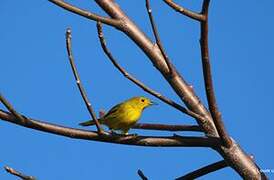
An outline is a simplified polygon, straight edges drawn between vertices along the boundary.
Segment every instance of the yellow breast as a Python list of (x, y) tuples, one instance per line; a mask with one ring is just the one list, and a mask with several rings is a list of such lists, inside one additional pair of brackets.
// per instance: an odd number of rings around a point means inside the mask
[(129, 108), (127, 114), (125, 118), (125, 121), (128, 121), (129, 124), (134, 123), (138, 121), (141, 115), (141, 111), (139, 110), (137, 110), (133, 108)]
[(125, 129), (129, 128), (135, 124), (139, 119), (141, 117), (142, 111), (143, 110), (137, 109), (127, 104), (120, 105), (116, 113), (108, 116), (104, 119), (104, 124), (106, 124), (109, 128), (114, 129)]

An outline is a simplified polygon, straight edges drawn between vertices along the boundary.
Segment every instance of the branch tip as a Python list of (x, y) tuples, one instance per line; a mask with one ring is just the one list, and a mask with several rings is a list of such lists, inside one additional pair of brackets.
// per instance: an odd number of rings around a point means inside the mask
[(148, 180), (148, 179), (140, 169), (139, 168), (137, 172), (138, 174), (142, 180)]
[(113, 19), (108, 17), (104, 17), (88, 11), (81, 9), (70, 4), (62, 0), (50, 0), (48, 1), (62, 8), (71, 12), (79, 15), (94, 21), (100, 21), (105, 24), (118, 28), (121, 26), (121, 21), (119, 20)]
[(194, 12), (183, 7), (179, 5), (174, 2), (172, 1), (174, 0), (164, 0), (165, 3), (173, 9), (181, 14), (182, 14), (192, 19), (199, 21), (203, 21), (205, 20), (205, 16), (203, 14)]
[(84, 88), (81, 83), (80, 77), (77, 70), (76, 65), (75, 65), (72, 51), (71, 38), (71, 30), (69, 27), (66, 32), (66, 43), (67, 51), (69, 59), (70, 64), (72, 69), (73, 74), (76, 81), (77, 86), (83, 99), (88, 110), (90, 115), (95, 122), (96, 127), (99, 134), (103, 134), (104, 133), (97, 118), (96, 119), (96, 115), (88, 98), (84, 89)]
[(22, 179), (23, 180), (36, 180), (36, 178), (32, 176), (30, 176), (23, 174), (20, 172), (10, 167), (6, 166), (4, 166), (4, 168), (6, 171), (7, 172)]
[(152, 12), (152, 10), (150, 6), (150, 1), (148, 0), (146, 0), (146, 6), (147, 12), (149, 16), (149, 18), (153, 32), (156, 42), (156, 44), (160, 50), (162, 55), (163, 56), (166, 63), (169, 71), (168, 74), (170, 76), (171, 76), (175, 75), (173, 66), (170, 60), (165, 51), (163, 46), (157, 29)]
[(222, 160), (211, 164), (198, 169), (185, 175), (178, 178), (175, 179), (177, 180), (184, 180), (195, 179), (210, 173), (221, 169), (227, 167), (228, 165), (225, 160)]

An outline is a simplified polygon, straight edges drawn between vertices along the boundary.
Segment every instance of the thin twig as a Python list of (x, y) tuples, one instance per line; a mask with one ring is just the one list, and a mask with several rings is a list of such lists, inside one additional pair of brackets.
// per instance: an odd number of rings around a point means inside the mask
[(169, 99), (158, 92), (155, 91), (148, 87), (130, 74), (122, 67), (121, 67), (112, 55), (110, 51), (108, 49), (106, 45), (106, 42), (103, 33), (102, 28), (102, 24), (99, 22), (97, 22), (97, 30), (99, 39), (103, 50), (108, 57), (109, 59), (112, 63), (124, 76), (146, 92), (150, 94), (164, 102), (169, 105), (173, 107), (190, 116), (203, 121), (204, 119), (205, 118), (200, 115), (199, 115), (188, 109), (178, 104), (170, 99)]
[(101, 16), (90, 12), (76, 7), (62, 0), (49, 0), (49, 1), (62, 8), (69, 11), (79, 15), (87, 18), (91, 20), (97, 21), (101, 21), (102, 23), (107, 24), (109, 25), (117, 28), (121, 26), (122, 25), (122, 21), (106, 17), (103, 17)]
[(201, 21), (205, 20), (205, 17), (201, 14), (194, 12), (183, 7), (179, 5), (174, 2), (172, 1), (174, 0), (164, 0), (164, 2), (176, 11), (186, 16), (195, 20)]
[(207, 98), (209, 109), (213, 119), (215, 125), (219, 135), (223, 142), (225, 146), (229, 147), (233, 144), (225, 128), (222, 120), (221, 113), (219, 112), (215, 96), (213, 83), (211, 69), (209, 53), (208, 40), (208, 11), (210, 0), (204, 0), (203, 4), (202, 13), (206, 18), (206, 20), (205, 21), (201, 21), (201, 34), (200, 43), (202, 59), (203, 73), (205, 87)]
[(3, 104), (9, 111), (13, 115), (19, 120), (26, 123), (26, 121), (29, 120), (25, 117), (19, 114), (13, 107), (4, 97), (5, 96), (2, 96), (1, 92), (0, 94), (0, 100)]
[(193, 131), (199, 132), (203, 132), (203, 131), (199, 126), (195, 125), (175, 125), (159, 124), (140, 123), (136, 123), (132, 128), (132, 129), (136, 129), (151, 130), (168, 131), (190, 131), (195, 132)]
[(228, 165), (225, 160), (221, 160), (221, 161), (216, 162), (212, 164), (208, 165), (196, 170), (185, 175), (178, 178), (175, 179), (177, 180), (192, 180), (207, 174), (221, 169), (227, 167)]
[(36, 178), (32, 176), (30, 176), (23, 174), (20, 172), (19, 172), (12, 168), (7, 166), (4, 167), (4, 168), (7, 172), (20, 178), (23, 180), (36, 180)]
[(148, 179), (140, 169), (137, 171), (137, 172), (141, 179), (144, 180), (148, 180)]
[(76, 65), (75, 65), (73, 56), (72, 52), (71, 41), (71, 29), (68, 28), (66, 32), (66, 45), (69, 58), (69, 60), (74, 76), (79, 90), (87, 108), (91, 116), (94, 121), (97, 128), (98, 133), (101, 134), (103, 133), (103, 131), (100, 125), (98, 119), (97, 121), (96, 115), (89, 100), (81, 83), (80, 77), (77, 71)]
[(150, 21), (153, 31), (154, 36), (156, 41), (156, 43), (158, 46), (164, 58), (169, 70), (169, 76), (175, 75), (174, 74), (174, 69), (172, 64), (169, 58), (165, 52), (164, 48), (161, 42), (161, 41), (156, 25), (154, 21), (154, 18), (152, 14), (152, 10), (150, 6), (150, 1), (148, 0), (146, 0), (146, 6), (147, 12), (149, 16)]
[(22, 126), (40, 131), (46, 132), (75, 139), (80, 139), (94, 141), (106, 142), (110, 143), (131, 145), (149, 147), (208, 147), (215, 148), (220, 145), (219, 138), (209, 137), (173, 136), (145, 136), (127, 135), (129, 136), (115, 134), (111, 134), (105, 133), (101, 135), (94, 131), (89, 131), (85, 130), (66, 127), (50, 123), (44, 122), (40, 120), (36, 120), (29, 118), (28, 120), (32, 123), (27, 123), (17, 119), (11, 114), (0, 109), (0, 119), (9, 122)]

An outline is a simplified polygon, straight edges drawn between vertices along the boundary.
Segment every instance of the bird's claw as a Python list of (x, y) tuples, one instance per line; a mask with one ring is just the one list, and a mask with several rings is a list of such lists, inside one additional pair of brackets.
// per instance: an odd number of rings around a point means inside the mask
[(131, 136), (136, 137), (139, 135), (137, 133), (131, 134), (126, 133), (123, 135), (127, 136)]

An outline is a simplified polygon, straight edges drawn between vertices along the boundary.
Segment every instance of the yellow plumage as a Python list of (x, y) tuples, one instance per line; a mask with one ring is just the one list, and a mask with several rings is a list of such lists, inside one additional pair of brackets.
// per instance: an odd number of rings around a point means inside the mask
[[(153, 104), (153, 102), (149, 99), (145, 97), (140, 96), (138, 97), (134, 97), (127, 100), (111, 108), (109, 112), (99, 119), (100, 124), (103, 124), (109, 127), (110, 130), (120, 130), (125, 134), (127, 134), (130, 128), (139, 120), (144, 109), (149, 106)], [(79, 125), (86, 126), (90, 126), (95, 124), (94, 121), (90, 120), (85, 122), (79, 124)]]

